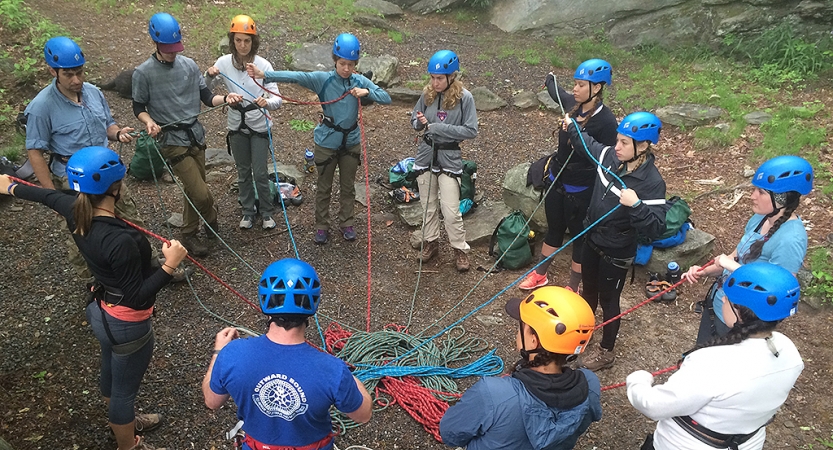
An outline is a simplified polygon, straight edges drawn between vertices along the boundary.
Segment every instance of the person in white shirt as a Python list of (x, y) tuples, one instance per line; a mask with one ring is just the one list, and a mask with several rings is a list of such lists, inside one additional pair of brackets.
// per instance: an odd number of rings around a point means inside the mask
[[(272, 217), (275, 209), (270, 192), (267, 164), (270, 158), (270, 141), (268, 133), (272, 123), (262, 109), (275, 110), (281, 106), (283, 100), (278, 96), (274, 96), (259, 86), (246, 74), (246, 64), (251, 63), (264, 72), (273, 70), (272, 65), (265, 59), (257, 55), (260, 41), (254, 21), (248, 15), (237, 15), (232, 20), (228, 36), (230, 49), (230, 53), (219, 58), (214, 65), (205, 72), (208, 77), (215, 77), (220, 74), (224, 75), (223, 80), (228, 91), (243, 96), (243, 102), (229, 108), (228, 123), (227, 145), (236, 162), (238, 177), (239, 199), (243, 216), (239, 225), (241, 229), (252, 229), (258, 210), (262, 218), (262, 229), (275, 229), (276, 223)], [(279, 93), (277, 83), (264, 83), (262, 79), (257, 81), (273, 93)], [(259, 207), (254, 206), (257, 198)]]
[(731, 331), (725, 337), (717, 337), (684, 354), (680, 368), (665, 384), (652, 386), (653, 376), (645, 371), (637, 371), (627, 376), (627, 395), (632, 405), (647, 417), (658, 421), (656, 431), (647, 438), (641, 449), (676, 449), (705, 450), (709, 449), (758, 450), (764, 448), (765, 428), (785, 401), (804, 367), (800, 354), (790, 339), (774, 330), (781, 320), (795, 314), (799, 298), (799, 283), (788, 270), (770, 263), (755, 262), (742, 266), (730, 274), (723, 287), (724, 293), (723, 312)]

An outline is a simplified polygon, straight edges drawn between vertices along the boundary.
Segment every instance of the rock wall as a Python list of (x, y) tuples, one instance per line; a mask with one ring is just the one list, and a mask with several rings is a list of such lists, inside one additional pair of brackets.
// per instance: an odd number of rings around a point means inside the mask
[(491, 23), (507, 32), (534, 30), (553, 35), (592, 35), (595, 30), (603, 30), (614, 45), (625, 48), (648, 44), (671, 46), (699, 43), (714, 43), (727, 34), (756, 33), (786, 21), (791, 22), (808, 35), (817, 35), (830, 32), (830, 26), (833, 22), (833, 0), (621, 0), (614, 2), (578, 2), (574, 0), (495, 0), (491, 13)]

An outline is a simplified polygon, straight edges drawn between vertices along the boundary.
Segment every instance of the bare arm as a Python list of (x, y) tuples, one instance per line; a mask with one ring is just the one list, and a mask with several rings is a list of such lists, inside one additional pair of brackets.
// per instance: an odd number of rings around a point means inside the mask
[(372, 401), (370, 395), (361, 381), (354, 377), (356, 384), (362, 395), (363, 399), (362, 405), (356, 410), (349, 413), (345, 413), (349, 418), (358, 423), (366, 423), (370, 420), (372, 413)]
[(219, 351), (229, 342), (239, 336), (237, 330), (231, 326), (220, 331), (215, 338), (214, 351), (207, 371), (202, 382), (202, 391), (204, 395), (205, 403), (208, 408), (215, 410), (222, 406), (231, 396), (228, 394), (216, 394), (210, 387), (210, 382), (212, 373), (217, 357)]
[(52, 181), (51, 174), (47, 163), (43, 155), (43, 151), (39, 149), (28, 149), (28, 156), (35, 174), (40, 182), (41, 186), (48, 189), (54, 189), (54, 185)]

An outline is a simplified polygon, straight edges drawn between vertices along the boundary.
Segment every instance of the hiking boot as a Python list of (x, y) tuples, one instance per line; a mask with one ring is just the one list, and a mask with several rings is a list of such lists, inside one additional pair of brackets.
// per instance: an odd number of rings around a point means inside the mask
[(158, 448), (145, 442), (141, 436), (135, 436), (135, 445), (128, 450), (166, 450), (166, 448)]
[(342, 228), (342, 231), (344, 240), (349, 241), (354, 241), (357, 239), (357, 235), (353, 227), (350, 226)]
[(581, 366), (592, 371), (602, 370), (613, 366), (615, 359), (614, 351), (605, 349), (599, 346), (593, 346), (584, 356), (581, 362)]
[(422, 263), (426, 263), (432, 259), (438, 254), (439, 248), (438, 241), (432, 241), (424, 242), (423, 249), (418, 258)]
[(318, 229), (314, 237), (314, 243), (320, 245), (326, 244), (328, 241), (328, 231), (323, 229)]
[(532, 290), (544, 286), (548, 284), (548, 278), (546, 274), (539, 274), (534, 270), (517, 286), (522, 290)]
[(135, 414), (135, 432), (146, 432), (151, 431), (157, 428), (161, 425), (162, 417), (160, 414), (153, 413), (155, 414)]
[(183, 234), (180, 241), (183, 246), (188, 250), (189, 254), (195, 257), (207, 257), (210, 253), (210, 249), (204, 244), (200, 241), (199, 237), (195, 234), (189, 234), (187, 235)]
[(239, 224), (239, 228), (244, 229), (251, 229), (253, 226), (254, 221), (254, 217), (249, 215), (244, 215)]
[(463, 250), (455, 249), (456, 257), (456, 268), (458, 272), (467, 272), (470, 268), (470, 264), (467, 255)]
[(267, 218), (263, 218), (262, 224), (262, 228), (265, 230), (270, 230), (275, 229), (277, 225), (275, 221), (272, 217), (265, 217)]
[(207, 223), (204, 227), (205, 234), (207, 239), (216, 239), (217, 237), (217, 233), (219, 233), (219, 224), (216, 222), (208, 224)]

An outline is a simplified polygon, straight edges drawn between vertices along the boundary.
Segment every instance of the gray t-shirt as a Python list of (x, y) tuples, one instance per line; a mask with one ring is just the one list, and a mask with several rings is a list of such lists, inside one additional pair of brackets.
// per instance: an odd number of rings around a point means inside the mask
[[(200, 90), (206, 87), (206, 83), (196, 63), (188, 57), (177, 55), (173, 63), (161, 62), (152, 54), (144, 63), (137, 67), (133, 75), (132, 94), (134, 101), (147, 105), (147, 112), (160, 126), (179, 121), (183, 126), (193, 123), (192, 130), (198, 144), (204, 144), (205, 132), (203, 126), (195, 119), (201, 108)], [(164, 128), (161, 140), (161, 146), (190, 146), (192, 143), (187, 131)]]

